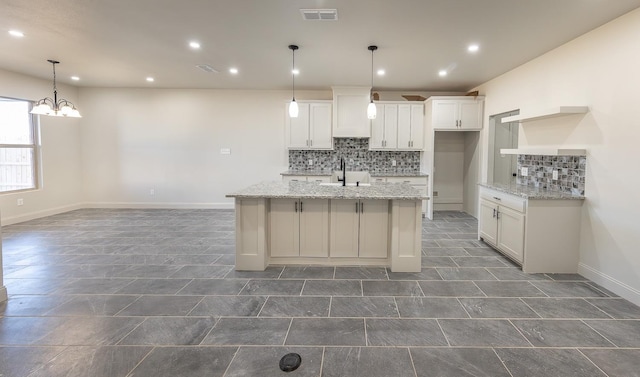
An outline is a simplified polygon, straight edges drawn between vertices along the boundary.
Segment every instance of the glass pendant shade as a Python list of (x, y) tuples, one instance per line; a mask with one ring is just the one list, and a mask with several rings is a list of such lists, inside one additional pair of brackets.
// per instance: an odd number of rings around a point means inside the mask
[(292, 118), (297, 118), (299, 114), (299, 108), (297, 103), (295, 99), (294, 99), (290, 102), (289, 107), (289, 116)]
[(376, 106), (373, 101), (372, 99), (367, 108), (367, 115), (368, 119), (375, 119), (377, 115), (377, 111)]

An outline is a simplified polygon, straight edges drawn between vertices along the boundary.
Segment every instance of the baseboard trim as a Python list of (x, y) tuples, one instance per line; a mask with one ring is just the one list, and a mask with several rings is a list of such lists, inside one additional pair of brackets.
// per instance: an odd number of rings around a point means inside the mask
[(117, 209), (121, 208), (144, 209), (234, 209), (235, 207), (234, 203), (199, 203), (177, 202), (88, 202), (83, 204), (83, 208), (100, 208), (111, 209), (109, 208)]
[(26, 213), (18, 216), (8, 217), (1, 220), (2, 225), (11, 225), (45, 217), (59, 214), (75, 210), (92, 208), (115, 209), (124, 209), (128, 208), (137, 209), (235, 209), (234, 203), (197, 203), (165, 202), (152, 203), (144, 202), (86, 202), (67, 206), (63, 206), (44, 210)]
[(64, 206), (52, 208), (40, 211), (31, 212), (16, 216), (4, 218), (2, 220), (2, 225), (10, 225), (40, 218), (54, 215), (75, 210), (85, 208), (82, 204), (73, 204), (75, 205)]
[(634, 288), (622, 282), (583, 263), (579, 263), (578, 270), (579, 274), (585, 277), (618, 295), (640, 306), (640, 290)]

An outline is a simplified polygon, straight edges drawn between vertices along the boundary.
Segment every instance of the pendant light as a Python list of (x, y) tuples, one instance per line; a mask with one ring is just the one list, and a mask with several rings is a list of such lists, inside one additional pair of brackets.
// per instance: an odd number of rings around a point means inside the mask
[(367, 115), (368, 119), (375, 119), (377, 114), (377, 111), (376, 106), (373, 101), (373, 97), (372, 93), (373, 87), (373, 77), (374, 73), (373, 54), (378, 48), (378, 47), (374, 45), (370, 45), (367, 50), (371, 51), (371, 83), (370, 98), (370, 102), (367, 108)]
[(71, 102), (65, 99), (58, 99), (57, 95), (56, 78), (55, 65), (61, 63), (58, 61), (50, 59), (47, 61), (53, 65), (53, 99), (49, 97), (46, 97), (37, 101), (30, 113), (32, 114), (54, 116), (77, 117), (77, 118), (81, 117), (80, 113)]
[(292, 52), (292, 100), (289, 106), (289, 116), (292, 118), (297, 118), (299, 111), (298, 105), (295, 99), (295, 51), (300, 48), (296, 45), (289, 45), (288, 47)]

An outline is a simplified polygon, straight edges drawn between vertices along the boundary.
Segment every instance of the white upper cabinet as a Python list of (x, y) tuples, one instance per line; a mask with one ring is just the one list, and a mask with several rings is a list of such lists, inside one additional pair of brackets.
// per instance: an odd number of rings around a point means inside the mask
[(420, 104), (400, 104), (398, 107), (398, 149), (405, 150), (423, 150), (424, 146), (424, 105)]
[(371, 136), (369, 145), (371, 150), (423, 150), (424, 144), (424, 108), (423, 104), (392, 103), (376, 102), (377, 115), (376, 119), (371, 120)]
[(482, 124), (484, 97), (475, 97), (457, 96), (455, 97), (431, 97), (426, 102), (426, 106), (431, 106), (431, 128), (435, 129), (452, 130), (477, 130), (482, 129)]
[(331, 127), (332, 115), (332, 106), (331, 102), (304, 102), (298, 101), (299, 107), (299, 114), (297, 118), (290, 118), (287, 111), (286, 127), (287, 145), (289, 149), (333, 149)]
[(369, 148), (372, 150), (395, 150), (397, 147), (398, 105), (394, 104), (390, 104), (376, 103), (377, 115), (375, 119), (371, 120), (371, 136), (369, 144)]
[(333, 103), (334, 107), (333, 120), (333, 137), (345, 137), (366, 138), (370, 137), (370, 121), (367, 116), (367, 109), (370, 99), (370, 87), (333, 87)]

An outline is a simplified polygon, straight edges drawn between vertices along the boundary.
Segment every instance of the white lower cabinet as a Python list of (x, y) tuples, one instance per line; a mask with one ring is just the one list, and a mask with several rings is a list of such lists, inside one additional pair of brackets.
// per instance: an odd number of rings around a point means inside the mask
[(524, 258), (524, 244), (525, 214), (510, 208), (497, 202), (481, 198), (480, 203), (480, 213), (481, 221), (480, 236), (484, 241), (498, 249), (517, 262), (522, 263)]
[(574, 273), (578, 272), (580, 228), (583, 199), (549, 199), (525, 198), (481, 186), (480, 193), (479, 238), (522, 266), (522, 270), (527, 273)]
[(328, 257), (329, 223), (329, 201), (321, 199), (272, 199), (270, 205), (270, 245), (271, 257)]
[(374, 258), (388, 258), (389, 222), (389, 202), (385, 200), (331, 200), (330, 257)]

